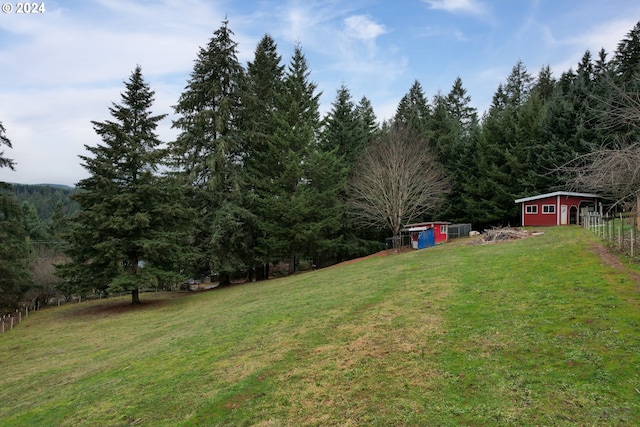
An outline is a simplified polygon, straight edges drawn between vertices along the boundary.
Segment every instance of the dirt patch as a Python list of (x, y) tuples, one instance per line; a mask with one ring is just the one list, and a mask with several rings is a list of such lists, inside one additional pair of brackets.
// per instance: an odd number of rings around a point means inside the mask
[(635, 281), (640, 290), (640, 273), (637, 272), (624, 265), (616, 255), (611, 253), (604, 245), (600, 244), (594, 244), (591, 249), (598, 255), (602, 262), (620, 272), (625, 274)]

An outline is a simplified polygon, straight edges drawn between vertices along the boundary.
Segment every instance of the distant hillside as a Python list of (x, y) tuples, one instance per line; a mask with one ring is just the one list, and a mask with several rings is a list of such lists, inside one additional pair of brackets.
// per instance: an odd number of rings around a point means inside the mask
[(75, 188), (63, 185), (51, 184), (32, 185), (22, 184), (11, 184), (15, 194), (19, 202), (28, 201), (34, 205), (38, 213), (40, 220), (44, 222), (49, 220), (55, 206), (58, 201), (62, 201), (64, 213), (71, 214), (80, 209), (80, 206), (68, 197), (75, 192)]

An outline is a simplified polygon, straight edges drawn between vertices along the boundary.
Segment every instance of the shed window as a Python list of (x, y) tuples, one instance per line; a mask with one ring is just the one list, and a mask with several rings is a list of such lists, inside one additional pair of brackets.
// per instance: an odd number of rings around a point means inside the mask
[(447, 226), (445, 225), (441, 225), (440, 228), (440, 234), (447, 234)]
[(526, 210), (526, 213), (529, 214), (537, 214), (537, 210), (538, 206), (536, 205), (527, 205), (525, 206)]
[(554, 214), (555, 212), (555, 205), (543, 205), (542, 208), (542, 213), (545, 214)]

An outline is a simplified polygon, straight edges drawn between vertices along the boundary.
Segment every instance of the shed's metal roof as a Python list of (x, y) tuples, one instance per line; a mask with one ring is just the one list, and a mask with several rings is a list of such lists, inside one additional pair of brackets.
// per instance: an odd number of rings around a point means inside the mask
[(556, 192), (550, 193), (533, 196), (525, 198), (517, 199), (516, 198), (515, 203), (521, 203), (536, 200), (552, 197), (559, 196), (587, 197), (588, 198), (597, 198), (601, 197), (595, 194), (587, 193), (568, 192), (564, 191), (558, 191)]

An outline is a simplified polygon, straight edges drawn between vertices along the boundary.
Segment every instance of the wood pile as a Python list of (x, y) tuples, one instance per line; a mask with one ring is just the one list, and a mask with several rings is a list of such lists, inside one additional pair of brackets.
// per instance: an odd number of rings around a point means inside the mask
[(542, 232), (533, 232), (524, 230), (520, 230), (508, 227), (503, 228), (497, 228), (489, 229), (484, 231), (482, 239), (482, 243), (488, 244), (493, 243), (516, 240), (522, 239), (531, 236), (545, 234)]

